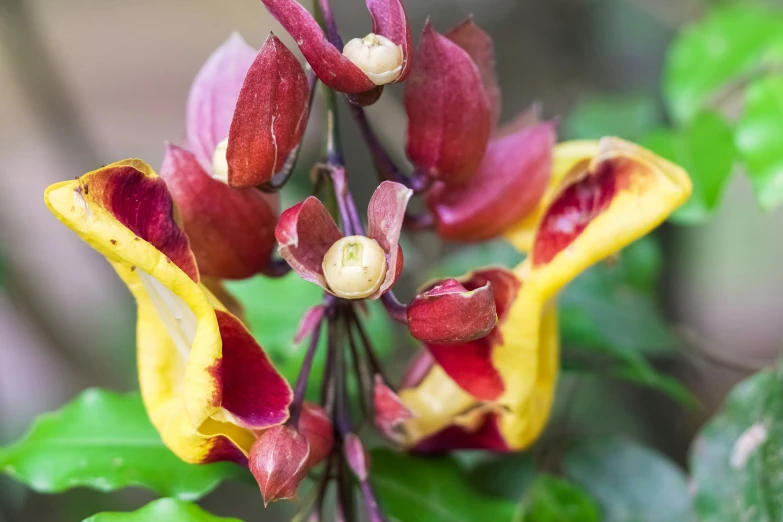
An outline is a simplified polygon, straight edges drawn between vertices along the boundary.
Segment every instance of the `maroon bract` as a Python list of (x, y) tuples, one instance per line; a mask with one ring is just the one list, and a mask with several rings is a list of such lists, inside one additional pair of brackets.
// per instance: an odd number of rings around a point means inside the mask
[(414, 298), (407, 309), (408, 326), (413, 337), (425, 342), (435, 343), (462, 342), (472, 341), (483, 337), (490, 333), (497, 323), (497, 318), (492, 288), (489, 282), (481, 287), (468, 290), (457, 279), (450, 279), (440, 282)]
[[(341, 92), (352, 94), (361, 93), (375, 89), (376, 85), (360, 68), (342, 54), (342, 49), (337, 48), (329, 42), (321, 27), (311, 14), (296, 0), (261, 0), (269, 11), (295, 40), (305, 58), (321, 81), (327, 86)], [(403, 57), (403, 65), (401, 73), (395, 81), (404, 81), (409, 69), (409, 50), (412, 46), (410, 33), (405, 12), (400, 0), (368, 0), (367, 5), (371, 13), (375, 33), (388, 39), (400, 47)]]
[(213, 179), (213, 159), (217, 146), (228, 137), (238, 97), (246, 75), (257, 54), (238, 34), (234, 34), (211, 55), (194, 80), (188, 100), (186, 125), (188, 142), (187, 148), (167, 145), (161, 173), (177, 206), (202, 274), (221, 279), (243, 279), (260, 272), (269, 264), (274, 248), (274, 228), (277, 218), (279, 197), (275, 194), (263, 194), (255, 190), (233, 189)]
[[(552, 167), (553, 150), (556, 139), (556, 125), (551, 122), (539, 123), (538, 110), (535, 106), (507, 124), (498, 127), (501, 104), (501, 96), (495, 71), (494, 51), (490, 37), (469, 19), (447, 33), (446, 37), (467, 55), (478, 71), (481, 85), (489, 104), (491, 124), (487, 142), (477, 161), (474, 154), (464, 165), (473, 168), (462, 178), (465, 182), (457, 185), (442, 175), (427, 194), (426, 202), (435, 219), (436, 228), (440, 236), (450, 240), (469, 241), (481, 241), (496, 237), (523, 219), (535, 208), (546, 189)], [(408, 110), (410, 120), (424, 127), (428, 123), (421, 123), (424, 117), (412, 97), (413, 111)], [(435, 117), (428, 125), (437, 127), (441, 119)], [(425, 147), (426, 134), (419, 145)], [(415, 69), (410, 84), (414, 84), (416, 73)], [(432, 149), (425, 149), (425, 153), (431, 153)], [(429, 135), (439, 137), (434, 131)]]
[(168, 144), (166, 150), (160, 174), (177, 206), (183, 227), (190, 241), (191, 248), (195, 254), (200, 272), (204, 275), (225, 279), (244, 279), (260, 272), (268, 265), (275, 246), (274, 228), (277, 220), (277, 198), (253, 189), (233, 189), (207, 175), (201, 167), (194, 154), (183, 148)]
[(281, 425), (269, 429), (262, 433), (252, 446), (249, 458), (249, 468), (259, 486), (265, 505), (273, 501), (292, 498), (296, 497), (296, 490), (299, 484), (305, 477), (309, 468), (310, 447), (306, 437), (289, 425)]
[(244, 187), (257, 186), (270, 180), (281, 168), (288, 156), (300, 142), (305, 131), (308, 114), (309, 86), (304, 71), (296, 58), (274, 35), (270, 35), (248, 71), (238, 98), (229, 132), (226, 156), (228, 169), (226, 182), (233, 187)]
[[(343, 237), (339, 229), (326, 208), (316, 197), (311, 197), (283, 212), (277, 225), (275, 233), (279, 246), (279, 253), (302, 278), (319, 285), (328, 292), (332, 293), (324, 275), (322, 265), (324, 257), (331, 246)], [(373, 195), (368, 207), (368, 237), (378, 243), (383, 250), (386, 260), (386, 274), (378, 289), (366, 298), (376, 300), (391, 287), (399, 275), (402, 257), (398, 241), (407, 203), (412, 194), (411, 190), (398, 183), (386, 181), (380, 184)]]
[(492, 116), (490, 103), (483, 84), (480, 71), (468, 53), (458, 45), (436, 31), (428, 21), (419, 44), (411, 74), (405, 90), (404, 103), (408, 118), (406, 151), (409, 158), (419, 171), (450, 184), (464, 183), (475, 171), (485, 152), (492, 128)]
[(552, 153), (556, 138), (555, 125), (551, 122), (544, 122), (491, 140), (484, 156), (474, 175), (463, 185), (454, 186), (438, 182), (434, 184), (426, 199), (428, 205), (435, 218), (438, 234), (447, 239), (466, 241), (478, 241), (487, 240), (497, 236), (520, 221), (536, 207), (548, 184), (552, 166)]

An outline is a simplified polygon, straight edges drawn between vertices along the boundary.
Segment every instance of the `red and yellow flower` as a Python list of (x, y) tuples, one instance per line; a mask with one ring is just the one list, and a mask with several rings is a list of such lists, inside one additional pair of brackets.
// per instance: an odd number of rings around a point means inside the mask
[[(684, 170), (633, 144), (611, 137), (599, 141), (569, 142), (556, 146), (550, 182), (539, 203), (525, 218), (505, 232), (506, 239), (528, 257), (513, 270), (515, 284), (493, 284), (498, 324), (488, 336), (472, 342), (428, 345), (429, 354), (417, 364), (398, 395), (413, 415), (402, 422), (403, 443), (422, 452), (466, 448), (483, 448), (502, 451), (523, 450), (539, 437), (550, 415), (559, 368), (559, 343), (555, 302), (557, 293), (581, 272), (651, 231), (688, 199), (692, 185)], [(482, 278), (482, 271), (472, 276)]]
[(261, 347), (244, 326), (203, 284), (188, 238), (175, 219), (174, 204), (165, 183), (143, 161), (132, 159), (114, 163), (73, 180), (52, 185), (45, 192), (45, 203), (55, 215), (109, 261), (135, 297), (138, 308), (137, 334), (139, 378), (143, 400), (151, 420), (170, 449), (186, 462), (203, 463), (221, 460), (244, 462), (258, 431), (282, 424), (288, 419), (292, 392), (287, 382), (274, 368)]

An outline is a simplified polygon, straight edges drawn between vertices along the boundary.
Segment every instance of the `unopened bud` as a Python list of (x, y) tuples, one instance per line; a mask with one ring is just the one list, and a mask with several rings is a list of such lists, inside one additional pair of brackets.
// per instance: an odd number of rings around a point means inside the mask
[(228, 137), (218, 143), (213, 154), (213, 162), (212, 177), (216, 180), (228, 184), (228, 163), (227, 159)]
[(358, 436), (352, 433), (345, 435), (344, 444), (344, 450), (346, 459), (351, 469), (358, 479), (363, 482), (368, 479), (370, 463), (370, 459), (361, 442)]
[(370, 296), (379, 289), (385, 278), (387, 266), (385, 253), (377, 241), (364, 236), (349, 236), (340, 239), (332, 245), (325, 255), (322, 264), (324, 276), (332, 292), (339, 297), (347, 299), (360, 299)]
[(402, 49), (386, 37), (371, 33), (365, 37), (353, 39), (346, 44), (343, 50), (343, 55), (360, 68), (375, 85), (383, 85), (393, 82), (400, 76), (404, 59)]
[(249, 467), (261, 490), (265, 505), (272, 501), (292, 498), (296, 496), (297, 487), (306, 475), (309, 468), (309, 460), (310, 448), (306, 437), (290, 426), (281, 425), (272, 428), (262, 433), (253, 445), (249, 457)]
[(305, 402), (302, 409), (301, 416), (299, 420), (299, 432), (307, 439), (310, 449), (308, 467), (314, 467), (325, 459), (331, 451), (333, 446), (333, 426), (328, 416), (322, 407), (317, 405)]

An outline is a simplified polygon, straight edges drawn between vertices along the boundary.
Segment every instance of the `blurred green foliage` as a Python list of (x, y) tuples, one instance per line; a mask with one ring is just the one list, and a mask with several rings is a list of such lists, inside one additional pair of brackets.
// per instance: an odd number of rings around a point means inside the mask
[(222, 480), (246, 476), (247, 470), (231, 463), (193, 465), (183, 462), (164, 445), (157, 431), (150, 422), (138, 393), (121, 394), (97, 389), (87, 389), (61, 410), (40, 416), (33, 425), (29, 433), (16, 443), (0, 449), (0, 469), (37, 492), (54, 493), (77, 487), (87, 487), (107, 492), (130, 486), (141, 486), (161, 495), (190, 500), (199, 498), (213, 490)]
[(217, 517), (205, 511), (195, 504), (175, 499), (164, 498), (152, 502), (137, 511), (124, 513), (99, 513), (83, 521), (84, 522), (200, 522), (242, 522), (237, 519)]

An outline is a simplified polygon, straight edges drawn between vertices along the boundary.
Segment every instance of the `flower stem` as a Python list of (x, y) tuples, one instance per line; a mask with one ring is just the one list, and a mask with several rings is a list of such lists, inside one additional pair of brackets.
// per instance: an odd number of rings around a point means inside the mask
[(387, 291), (381, 298), (385, 308), (390, 317), (399, 322), (405, 324), (408, 322), (407, 315), (407, 306), (401, 303), (396, 297), (392, 291)]
[(305, 394), (314, 359), (315, 353), (317, 350), (321, 335), (322, 323), (320, 323), (313, 332), (295, 387), (289, 422), (295, 429), (298, 425), (298, 422), (300, 417)]

